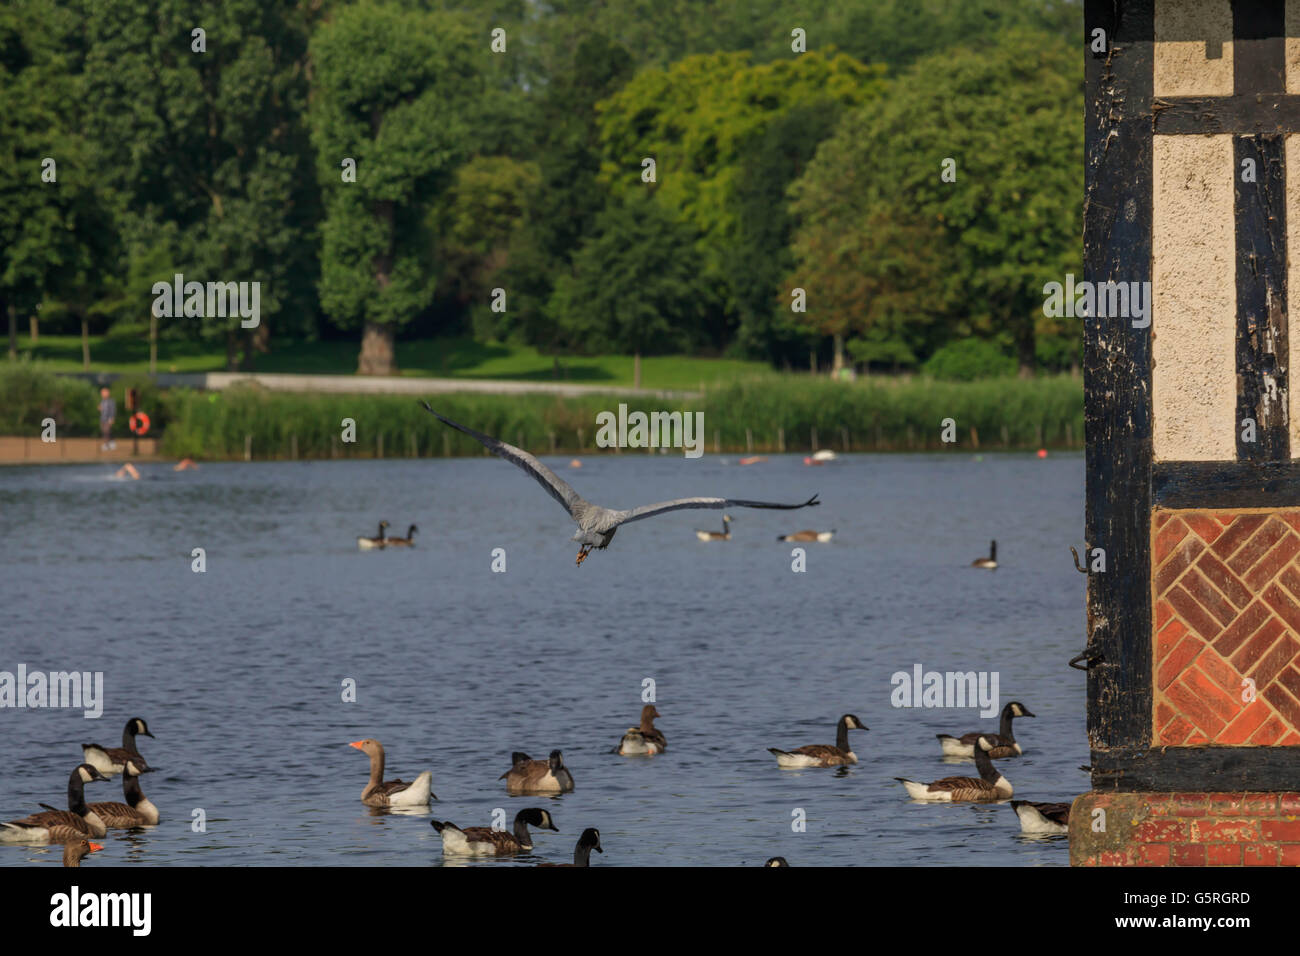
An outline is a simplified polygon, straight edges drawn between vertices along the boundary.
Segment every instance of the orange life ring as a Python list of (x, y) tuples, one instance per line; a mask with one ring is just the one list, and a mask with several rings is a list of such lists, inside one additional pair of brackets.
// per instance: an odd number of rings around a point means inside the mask
[(150, 419), (144, 412), (140, 411), (132, 415), (129, 420), (129, 428), (132, 433), (142, 436), (148, 432), (150, 425)]

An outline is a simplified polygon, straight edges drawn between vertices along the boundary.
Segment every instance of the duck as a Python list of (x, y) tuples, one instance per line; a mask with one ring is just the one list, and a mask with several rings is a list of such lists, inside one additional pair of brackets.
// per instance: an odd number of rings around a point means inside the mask
[(601, 845), (599, 831), (594, 828), (587, 828), (582, 833), (575, 847), (573, 863), (542, 863), (537, 865), (551, 867), (586, 867), (590, 865), (589, 860), (591, 849), (603, 854), (603, 849)]
[[(991, 759), (998, 759), (1019, 756), (1023, 753), (1021, 746), (1014, 738), (1012, 727), (1013, 720), (1020, 717), (1036, 717), (1019, 701), (1012, 701), (1005, 705), (1001, 712), (999, 733), (983, 735), (993, 743), (994, 747), (990, 754)], [(937, 734), (944, 756), (973, 757), (975, 744), (981, 734), (978, 732), (970, 732), (959, 737), (943, 734)]]
[(992, 742), (984, 735), (977, 739), (974, 757), (980, 777), (949, 777), (930, 783), (920, 783), (904, 778), (894, 778), (902, 783), (911, 797), (917, 800), (955, 802), (963, 801), (984, 802), (1002, 800), (1012, 796), (1013, 788), (1009, 781), (995, 769), (989, 753), (993, 748)]
[(366, 550), (381, 549), (385, 547), (387, 543), (384, 536), (385, 530), (390, 524), (386, 521), (380, 521), (378, 527), (378, 532), (377, 537), (371, 538), (360, 536), (357, 537), (357, 543), (359, 550)]
[(997, 545), (996, 540), (992, 540), (990, 546), (990, 554), (986, 557), (981, 557), (974, 560), (971, 564), (971, 567), (992, 570), (996, 570), (998, 566), (997, 557)]
[(533, 844), (528, 826), (559, 832), (548, 811), (538, 808), (525, 808), (515, 815), (512, 834), (487, 827), (471, 827), (462, 829), (450, 821), (431, 821), (431, 826), (441, 835), (444, 854), (471, 855), (508, 855), (533, 850)]
[(708, 541), (731, 540), (731, 534), (729, 525), (732, 520), (729, 516), (724, 514), (722, 517), (722, 523), (723, 529), (721, 532), (696, 529), (695, 534), (698, 540), (703, 541)]
[(791, 751), (769, 748), (769, 752), (776, 755), (778, 766), (784, 769), (793, 769), (809, 767), (829, 767), (855, 764), (859, 761), (848, 745), (848, 730), (869, 730), (854, 714), (844, 714), (838, 722), (836, 733), (836, 745), (806, 745)]
[(765, 867), (786, 867), (791, 866), (783, 856), (775, 856), (768, 859), (763, 865)]
[(136, 736), (154, 737), (143, 718), (133, 717), (126, 723), (122, 736), (122, 748), (108, 748), (92, 743), (82, 744), (83, 759), (105, 775), (111, 776), (122, 772), (127, 760), (133, 758), (140, 762), (144, 759), (137, 749)]
[(777, 540), (784, 542), (806, 542), (829, 543), (836, 532), (833, 530), (827, 531), (803, 530), (790, 534), (779, 536)]
[(114, 802), (103, 802), (90, 804), (90, 809), (100, 817), (109, 829), (128, 829), (159, 824), (160, 811), (142, 792), (139, 781), (140, 775), (156, 769), (128, 758), (123, 774), (123, 790), (126, 803)]
[(406, 547), (412, 547), (414, 544), (414, 536), (419, 530), (416, 525), (412, 524), (408, 527), (407, 537), (403, 538), (389, 538), (385, 539), (385, 546)]
[(1055, 803), (1012, 800), (1010, 805), (1019, 818), (1022, 832), (1028, 834), (1060, 834), (1067, 833), (1071, 804), (1059, 802)]
[(512, 768), (498, 778), (507, 780), (507, 793), (562, 793), (574, 790), (574, 782), (569, 770), (564, 766), (561, 750), (552, 750), (547, 760), (534, 760), (523, 752), (512, 753)]
[(646, 704), (642, 710), (639, 727), (629, 728), (613, 752), (623, 756), (660, 754), (666, 751), (666, 740), (661, 731), (654, 727), (653, 720), (661, 716), (653, 704)]
[(370, 774), (368, 782), (361, 794), (361, 803), (371, 807), (396, 807), (400, 808), (427, 807), (431, 799), (438, 799), (431, 791), (432, 771), (423, 771), (410, 783), (399, 780), (383, 781), (385, 763), (385, 750), (379, 741), (367, 738), (348, 744), (368, 755), (370, 762)]
[(88, 837), (103, 837), (108, 832), (105, 824), (84, 801), (84, 785), (89, 782), (109, 780), (89, 763), (83, 763), (73, 770), (69, 778), (67, 792), (69, 809), (65, 811), (49, 808), (21, 819), (0, 824), (0, 843), (38, 845), (67, 842)]
[(79, 868), (83, 858), (91, 853), (100, 851), (104, 848), (102, 844), (95, 843), (83, 838), (65, 842), (62, 858), (62, 866), (68, 868)]

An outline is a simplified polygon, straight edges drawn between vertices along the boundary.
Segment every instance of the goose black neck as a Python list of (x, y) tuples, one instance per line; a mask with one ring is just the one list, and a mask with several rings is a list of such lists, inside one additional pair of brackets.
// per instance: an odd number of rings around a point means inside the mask
[(1003, 711), (1001, 718), (999, 734), (1006, 743), (1014, 742), (1013, 727), (1014, 714), (1008, 709)]
[(589, 867), (589, 858), (592, 847), (581, 842), (578, 843), (575, 848), (573, 861), (575, 866), (580, 867)]
[(133, 720), (126, 725), (123, 731), (122, 738), (122, 748), (133, 753), (139, 753), (136, 749), (136, 734)]
[(380, 541), (384, 540), (385, 531), (384, 524), (380, 523), (377, 536)]
[(123, 771), (123, 790), (124, 796), (128, 805), (134, 808), (144, 799), (138, 776), (129, 774)]
[(847, 721), (842, 717), (837, 726), (836, 746), (840, 751), (849, 752), (848, 731)]
[(1000, 775), (994, 767), (993, 761), (988, 752), (983, 750), (977, 740), (974, 747), (974, 754), (976, 766), (981, 778), (989, 783), (995, 783)]
[(531, 841), (527, 823), (523, 818), (522, 810), (515, 818), (513, 826), (513, 834), (516, 840), (521, 846), (526, 847), (531, 846)]
[(84, 786), (79, 770), (73, 772), (69, 780), (67, 792), (69, 810), (83, 817), (90, 811), (84, 799)]

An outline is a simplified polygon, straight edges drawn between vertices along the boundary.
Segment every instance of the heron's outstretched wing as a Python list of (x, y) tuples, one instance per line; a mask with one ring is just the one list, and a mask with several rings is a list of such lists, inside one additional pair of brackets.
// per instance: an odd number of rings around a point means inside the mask
[(445, 424), (473, 437), (494, 454), (515, 465), (529, 474), (573, 516), (577, 506), (587, 504), (574, 489), (532, 455), (512, 445), (446, 418), (435, 411), (425, 402), (421, 402), (424, 408)]
[(672, 511), (686, 509), (721, 509), (735, 507), (790, 510), (819, 505), (818, 496), (816, 494), (805, 503), (790, 504), (710, 497), (684, 498), (640, 507), (616, 513), (618, 518), (617, 525), (639, 520)]

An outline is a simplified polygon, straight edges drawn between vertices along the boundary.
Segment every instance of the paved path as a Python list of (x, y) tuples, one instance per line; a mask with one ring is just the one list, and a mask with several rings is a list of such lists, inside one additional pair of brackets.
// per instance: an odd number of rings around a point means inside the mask
[(88, 463), (137, 461), (155, 459), (157, 455), (155, 439), (151, 437), (139, 439), (139, 454), (133, 454), (132, 437), (118, 437), (116, 450), (102, 451), (99, 438), (79, 437), (61, 438), (54, 442), (45, 443), (38, 437), (0, 436), (0, 464)]

